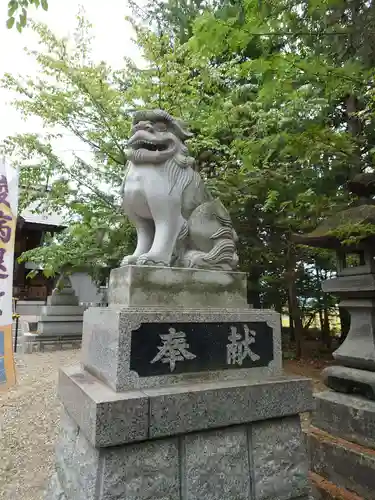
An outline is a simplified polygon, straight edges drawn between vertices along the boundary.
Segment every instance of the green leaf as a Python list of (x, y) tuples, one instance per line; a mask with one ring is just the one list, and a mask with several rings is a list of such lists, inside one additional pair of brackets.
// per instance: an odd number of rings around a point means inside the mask
[(14, 17), (10, 17), (7, 21), (7, 28), (10, 29), (12, 28), (15, 22), (15, 18)]
[(35, 278), (38, 274), (39, 271), (37, 270), (31, 270), (26, 276), (27, 279), (31, 279)]
[(23, 26), (22, 26), (21, 22), (17, 22), (16, 25), (16, 27), (19, 33), (23, 32), (22, 31)]
[(42, 8), (46, 11), (48, 10), (48, 0), (41, 0), (41, 4)]
[(48, 278), (49, 278), (53, 277), (55, 273), (52, 267), (48, 266), (49, 267), (46, 267), (43, 271), (44, 276)]
[(23, 28), (24, 27), (25, 27), (27, 23), (27, 13), (26, 9), (23, 9), (22, 14), (20, 16), (19, 21)]
[(12, 17), (17, 10), (18, 8), (18, 3), (16, 2), (9, 2), (8, 7), (8, 17)]

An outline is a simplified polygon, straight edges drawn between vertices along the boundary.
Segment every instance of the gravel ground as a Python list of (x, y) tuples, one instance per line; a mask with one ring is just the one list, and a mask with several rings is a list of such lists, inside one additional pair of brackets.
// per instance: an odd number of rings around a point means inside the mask
[(60, 405), (56, 397), (57, 374), (59, 366), (74, 364), (79, 360), (79, 350), (18, 355), (16, 360), (18, 384), (6, 393), (0, 393), (0, 500), (42, 500), (46, 481), (50, 477), (54, 459), (54, 447), (59, 424)]
[[(54, 463), (54, 448), (59, 426), (60, 405), (56, 397), (57, 375), (59, 366), (67, 366), (78, 363), (79, 357), (79, 350), (68, 350), (45, 353), (36, 353), (16, 356), (18, 384), (6, 393), (0, 393), (0, 500), (43, 500), (46, 482), (51, 475)], [(322, 385), (319, 379), (320, 368), (310, 367), (304, 363), (287, 362), (284, 367), (288, 373), (311, 377), (314, 381), (314, 390), (321, 390)], [(302, 415), (303, 427), (308, 427), (308, 415)]]

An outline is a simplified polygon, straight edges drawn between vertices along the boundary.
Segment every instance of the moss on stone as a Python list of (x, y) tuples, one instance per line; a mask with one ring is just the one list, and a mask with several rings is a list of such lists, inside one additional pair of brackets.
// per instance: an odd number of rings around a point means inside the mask
[(328, 218), (324, 221), (314, 230), (308, 234), (304, 235), (293, 235), (293, 241), (297, 243), (302, 244), (319, 247), (339, 247), (341, 243), (348, 239), (352, 236), (357, 238), (357, 240), (362, 240), (372, 235), (375, 235), (375, 205), (367, 204), (351, 207)]

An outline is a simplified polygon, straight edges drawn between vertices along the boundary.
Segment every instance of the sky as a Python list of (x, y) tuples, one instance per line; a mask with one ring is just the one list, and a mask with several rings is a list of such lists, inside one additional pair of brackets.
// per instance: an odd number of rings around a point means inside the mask
[[(49, 0), (49, 9), (46, 13), (41, 9), (30, 7), (29, 14), (33, 19), (44, 22), (58, 35), (65, 36), (72, 36), (76, 25), (76, 17), (80, 4), (84, 8), (87, 18), (93, 26), (93, 32), (94, 38), (92, 56), (94, 60), (107, 62), (114, 68), (121, 67), (124, 55), (130, 57), (136, 61), (142, 61), (133, 40), (134, 34), (124, 19), (124, 16), (130, 13), (125, 0)], [(37, 37), (30, 29), (24, 29), (21, 34), (16, 29), (8, 30), (6, 26), (7, 13), (6, 2), (2, 0), (0, 8), (0, 40), (1, 44), (0, 59), (0, 77), (7, 73), (36, 76), (38, 67), (33, 58), (24, 53), (24, 47), (32, 48), (37, 47)], [(0, 142), (7, 136), (17, 133), (34, 132), (42, 131), (41, 123), (37, 118), (24, 121), (17, 110), (11, 107), (10, 102), (14, 96), (9, 91), (0, 88)], [(64, 153), (82, 147), (76, 139), (66, 134), (59, 144), (59, 152), (63, 158)], [(139, 5), (143, 2), (139, 0)]]

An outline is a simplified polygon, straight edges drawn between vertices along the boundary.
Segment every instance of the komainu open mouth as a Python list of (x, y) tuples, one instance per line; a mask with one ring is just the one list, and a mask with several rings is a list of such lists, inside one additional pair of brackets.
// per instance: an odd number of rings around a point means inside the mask
[(157, 143), (159, 144), (150, 141), (144, 140), (137, 140), (131, 144), (131, 148), (134, 150), (144, 149), (150, 151), (166, 151), (168, 148), (168, 144), (164, 143)]

